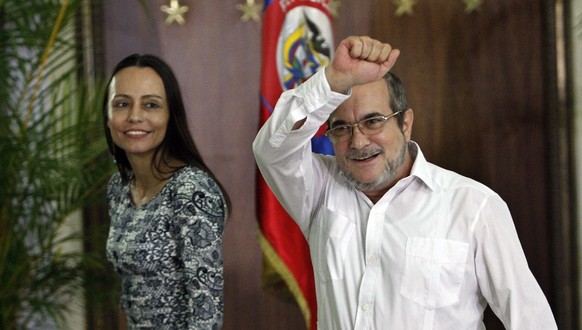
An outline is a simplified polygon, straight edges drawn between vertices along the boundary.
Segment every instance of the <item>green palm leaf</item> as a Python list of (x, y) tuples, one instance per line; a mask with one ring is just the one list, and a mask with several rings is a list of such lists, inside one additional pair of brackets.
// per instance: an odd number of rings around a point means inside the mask
[(0, 1), (0, 108), (0, 153), (1, 157), (0, 224), (0, 329), (22, 328), (35, 319), (49, 318), (58, 323), (62, 321), (68, 306), (66, 298), (81, 288), (83, 272), (92, 261), (87, 254), (63, 250), (63, 243), (82, 239), (78, 231), (62, 234), (69, 216), (89, 202), (104, 188), (106, 181), (113, 171), (113, 165), (106, 155), (107, 146), (103, 136), (100, 115), (100, 100), (93, 95), (102, 95), (101, 90), (90, 89), (81, 73), (82, 67), (76, 24), (81, 0), (18, 0)]

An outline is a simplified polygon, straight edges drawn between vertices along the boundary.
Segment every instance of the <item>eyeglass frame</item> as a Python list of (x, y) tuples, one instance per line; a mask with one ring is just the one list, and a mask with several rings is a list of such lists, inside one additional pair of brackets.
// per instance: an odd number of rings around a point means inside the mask
[(405, 112), (405, 110), (400, 110), (388, 115), (382, 115), (378, 114), (371, 117), (365, 118), (353, 124), (342, 124), (332, 128), (326, 129), (325, 135), (331, 140), (343, 138), (345, 136), (334, 136), (329, 132), (331, 132), (339, 128), (344, 128), (348, 127), (350, 128), (347, 140), (353, 136), (354, 127), (358, 128), (362, 134), (367, 135), (371, 135), (378, 134), (380, 131), (376, 133), (365, 133), (359, 125), (360, 123), (368, 121), (375, 119), (381, 118), (384, 120), (379, 128), (378, 126), (378, 130), (381, 130), (390, 118), (394, 117), (401, 113)]

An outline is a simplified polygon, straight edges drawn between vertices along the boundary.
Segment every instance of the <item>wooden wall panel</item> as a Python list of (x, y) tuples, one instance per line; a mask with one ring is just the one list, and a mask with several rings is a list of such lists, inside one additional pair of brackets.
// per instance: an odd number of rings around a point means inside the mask
[[(335, 27), (337, 41), (350, 34), (369, 35), (389, 42), (403, 52), (395, 69), (406, 85), (415, 116), (413, 139), (419, 142), (430, 161), (483, 182), (498, 192), (508, 203), (532, 270), (551, 302), (549, 256), (548, 163), (544, 132), (548, 129), (545, 124), (542, 33), (542, 7), (536, 0), (485, 0), (480, 11), (466, 15), (461, 0), (440, 1), (420, 0), (414, 8), (414, 15), (401, 17), (394, 16), (395, 8), (390, 0), (343, 0)], [(305, 329), (300, 312), (295, 305), (264, 292), (260, 286), (262, 261), (256, 235), (255, 204), (255, 165), (250, 146), (258, 127), (261, 23), (240, 22), (240, 12), (234, 7), (243, 0), (208, 1), (182, 0), (182, 4), (190, 6), (185, 25), (166, 25), (158, 6), (169, 1), (148, 1), (152, 16), (151, 21), (135, 1), (104, 0), (105, 51), (107, 71), (123, 57), (133, 52), (147, 52), (160, 55), (172, 65), (178, 76), (189, 114), (189, 124), (197, 144), (209, 165), (225, 185), (233, 201), (233, 211), (225, 232), (226, 317), (223, 329)], [(498, 328), (493, 321), (488, 328)]]

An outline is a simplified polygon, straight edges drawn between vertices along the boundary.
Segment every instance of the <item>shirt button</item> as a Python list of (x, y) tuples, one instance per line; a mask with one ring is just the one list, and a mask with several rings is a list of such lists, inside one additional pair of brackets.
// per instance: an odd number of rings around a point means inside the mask
[(373, 264), (372, 265), (376, 263), (377, 259), (375, 256), (371, 256), (367, 258), (369, 259), (368, 260), (369, 264)]
[(369, 309), (369, 305), (368, 304), (364, 304), (362, 307), (363, 312), (364, 311), (368, 311)]

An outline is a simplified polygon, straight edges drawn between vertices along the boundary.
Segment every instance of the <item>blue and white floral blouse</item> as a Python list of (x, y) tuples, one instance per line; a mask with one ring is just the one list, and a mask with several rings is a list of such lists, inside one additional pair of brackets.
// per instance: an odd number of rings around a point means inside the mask
[(107, 257), (121, 277), (122, 289), (120, 304), (127, 316), (128, 328), (133, 329), (219, 329), (222, 325), (224, 304), (223, 299), (223, 268), (222, 237), (226, 215), (226, 205), (219, 186), (207, 173), (194, 167), (184, 167), (176, 172), (156, 197), (144, 205), (137, 207), (131, 202), (129, 184), (123, 184), (119, 172), (111, 177), (107, 192), (108, 207), (111, 222), (107, 244)]

